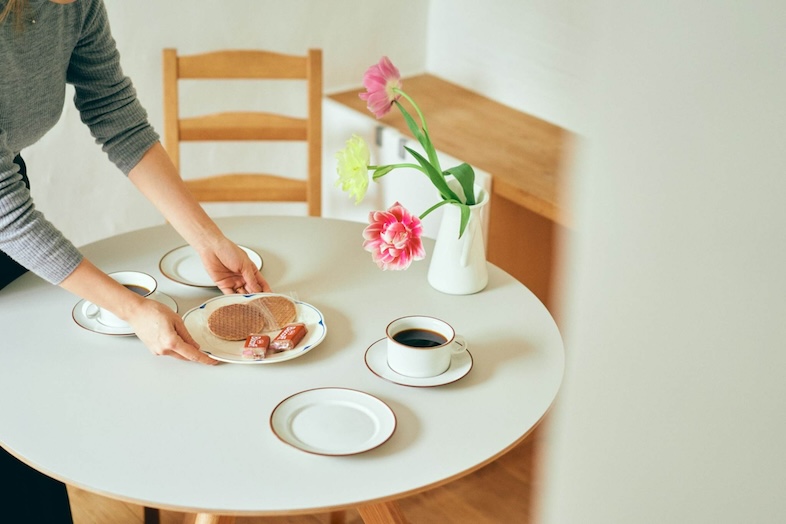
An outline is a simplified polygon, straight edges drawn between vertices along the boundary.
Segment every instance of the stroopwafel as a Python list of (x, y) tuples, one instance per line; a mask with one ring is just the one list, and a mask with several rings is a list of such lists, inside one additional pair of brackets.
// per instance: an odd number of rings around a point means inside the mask
[(217, 337), (226, 340), (245, 340), (248, 335), (261, 332), (265, 329), (266, 323), (266, 314), (259, 308), (248, 303), (242, 304), (232, 304), (220, 307), (213, 311), (208, 318), (207, 323), (208, 329)]
[(297, 313), (295, 303), (289, 298), (282, 296), (264, 296), (253, 300), (249, 303), (256, 305), (265, 313), (266, 325), (266, 330), (278, 330), (283, 329), (286, 325), (295, 321)]

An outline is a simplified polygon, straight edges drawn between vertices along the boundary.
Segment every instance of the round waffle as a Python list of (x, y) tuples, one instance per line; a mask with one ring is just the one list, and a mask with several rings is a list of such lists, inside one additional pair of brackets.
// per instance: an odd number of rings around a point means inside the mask
[(232, 304), (221, 307), (212, 312), (208, 318), (207, 323), (208, 329), (217, 337), (226, 340), (245, 340), (248, 335), (261, 332), (265, 329), (266, 321), (265, 313), (258, 307), (245, 303), (247, 304)]
[(252, 300), (250, 303), (255, 305), (266, 314), (266, 330), (279, 330), (288, 324), (294, 322), (297, 314), (295, 304), (291, 299), (281, 296), (265, 296)]

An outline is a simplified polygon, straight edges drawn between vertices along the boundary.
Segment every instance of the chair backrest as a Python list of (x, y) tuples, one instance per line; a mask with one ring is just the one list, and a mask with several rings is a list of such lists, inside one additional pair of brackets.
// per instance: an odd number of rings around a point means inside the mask
[[(252, 201), (307, 202), (309, 216), (321, 215), (322, 69), (322, 52), (318, 49), (309, 50), (305, 56), (283, 54), (258, 50), (225, 50), (185, 56), (177, 54), (176, 49), (164, 49), (163, 54), (164, 101), (164, 145), (180, 173), (181, 141), (304, 141), (307, 145), (307, 178), (298, 179), (269, 174), (244, 173), (224, 174), (184, 180), (197, 200), (204, 202), (247, 202)], [(218, 113), (186, 118), (181, 117), (179, 90), (180, 81), (189, 79), (238, 80), (304, 80), (307, 86), (307, 117), (301, 118), (256, 111)]]

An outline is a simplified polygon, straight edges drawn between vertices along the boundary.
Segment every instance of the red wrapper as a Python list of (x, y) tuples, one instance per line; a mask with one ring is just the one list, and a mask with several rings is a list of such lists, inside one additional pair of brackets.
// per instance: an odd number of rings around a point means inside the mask
[(285, 326), (279, 334), (270, 342), (269, 349), (277, 351), (283, 351), (295, 348), (307, 333), (307, 329), (304, 323), (296, 323)]
[(244, 345), (243, 356), (246, 358), (257, 359), (264, 359), (270, 344), (270, 338), (268, 335), (252, 334), (247, 337)]

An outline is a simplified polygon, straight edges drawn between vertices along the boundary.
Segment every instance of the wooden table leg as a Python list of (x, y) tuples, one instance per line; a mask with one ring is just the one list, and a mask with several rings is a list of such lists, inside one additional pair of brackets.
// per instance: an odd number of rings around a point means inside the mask
[(408, 522), (400, 510), (397, 504), (393, 501), (363, 506), (357, 508), (362, 519), (365, 524), (408, 524)]
[(344, 524), (346, 521), (346, 511), (332, 511), (329, 516), (329, 524)]
[(198, 513), (194, 522), (194, 524), (235, 524), (235, 516), (224, 516), (207, 513)]
[(144, 524), (160, 524), (160, 513), (159, 509), (145, 506), (144, 509)]

